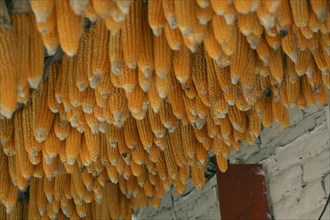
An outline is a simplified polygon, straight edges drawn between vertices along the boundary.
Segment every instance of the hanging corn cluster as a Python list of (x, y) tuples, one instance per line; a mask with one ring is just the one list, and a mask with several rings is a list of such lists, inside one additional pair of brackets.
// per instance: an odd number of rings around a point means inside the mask
[[(286, 128), (290, 124), (289, 109), (295, 107), (302, 108), (318, 104), (327, 105), (330, 83), (330, 2), (325, 0), (262, 1), (174, 0), (125, 1), (73, 0), (32, 0), (30, 5), (17, 6), (11, 16), (11, 23), (0, 23), (0, 50), (5, 52), (0, 54), (0, 115), (7, 119), (0, 119), (0, 185), (0, 199), (5, 211), (15, 213), (23, 207), (15, 203), (18, 190), (25, 190), (30, 182), (30, 200), (27, 208), (29, 218), (77, 218), (114, 219), (131, 218), (132, 209), (149, 205), (157, 207), (166, 190), (174, 184), (178, 193), (183, 193), (190, 175), (196, 188), (203, 187), (205, 180), (204, 174), (210, 149), (214, 154), (219, 168), (223, 173), (228, 169), (227, 158), (231, 151), (239, 149), (243, 141), (253, 144), (260, 133), (262, 127), (269, 127), (275, 122)], [(41, 82), (43, 65), (43, 43), (49, 55), (55, 54), (59, 45), (64, 52), (61, 62), (54, 62), (50, 67), (47, 81)], [(16, 102), (26, 104), (25, 108), (15, 113)], [(90, 22), (84, 30), (84, 18)], [(40, 83), (40, 88), (30, 93), (29, 88), (37, 89)]]

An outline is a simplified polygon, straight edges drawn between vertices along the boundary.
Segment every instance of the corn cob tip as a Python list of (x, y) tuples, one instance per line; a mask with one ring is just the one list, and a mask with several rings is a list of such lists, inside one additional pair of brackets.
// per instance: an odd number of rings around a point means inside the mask
[(15, 110), (7, 109), (2, 106), (4, 105), (0, 106), (0, 114), (4, 116), (5, 118), (10, 119), (11, 119)]
[(32, 89), (36, 89), (38, 88), (40, 83), (42, 79), (42, 76), (37, 76), (33, 78), (29, 78), (28, 81)]

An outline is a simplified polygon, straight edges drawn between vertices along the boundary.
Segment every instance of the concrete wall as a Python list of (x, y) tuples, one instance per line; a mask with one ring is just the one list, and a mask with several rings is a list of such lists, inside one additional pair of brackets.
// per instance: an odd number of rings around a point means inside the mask
[[(282, 129), (275, 125), (271, 128), (264, 129), (259, 139), (257, 144), (251, 146), (245, 145), (237, 152), (233, 152), (230, 157), (231, 163), (261, 163), (264, 167), (268, 193), (268, 199), (270, 204), (272, 216), (276, 219), (317, 219), (319, 216), (325, 204), (327, 196), (330, 192), (330, 155), (329, 138), (330, 132), (327, 127), (327, 118), (325, 108), (321, 108), (314, 107), (306, 110), (291, 110), (291, 124), (290, 128)], [(139, 211), (137, 215), (138, 219), (220, 219), (216, 187), (216, 179), (213, 177), (205, 186), (202, 190), (194, 190), (190, 183), (186, 195), (178, 197), (173, 190), (167, 194), (162, 201), (161, 206), (157, 209), (153, 209), (149, 208)], [(330, 219), (330, 211), (329, 206), (323, 218), (324, 219)]]

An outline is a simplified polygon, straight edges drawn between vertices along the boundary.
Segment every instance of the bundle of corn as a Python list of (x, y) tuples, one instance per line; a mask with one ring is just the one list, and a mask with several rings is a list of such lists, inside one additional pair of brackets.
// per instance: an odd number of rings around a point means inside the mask
[[(327, 105), (330, 83), (330, 17), (328, 1), (253, 1), (246, 3), (239, 1), (196, 0), (158, 0), (148, 1), (148, 5), (141, 1), (124, 0), (100, 1), (50, 0), (44, 1), (32, 0), (31, 5), (34, 16), (18, 7), (11, 17), (14, 28), (7, 18), (6, 23), (0, 23), (0, 48), (8, 53), (0, 53), (0, 114), (9, 119), (0, 119), (0, 166), (2, 170), (0, 199), (9, 211), (15, 208), (15, 197), (18, 189), (23, 190), (30, 184), (31, 193), (35, 192), (30, 199), (28, 210), (30, 218), (40, 217), (97, 218), (130, 218), (132, 209), (149, 205), (157, 207), (166, 190), (174, 184), (178, 194), (185, 191), (185, 183), (191, 174), (194, 185), (198, 188), (202, 187), (205, 181), (204, 173), (210, 149), (215, 155), (219, 169), (224, 173), (228, 167), (227, 158), (231, 151), (239, 148), (244, 140), (249, 144), (253, 144), (261, 131), (261, 127), (270, 127), (275, 121), (285, 128), (290, 124), (289, 108), (294, 107), (304, 108), (316, 104)], [(29, 87), (36, 88), (41, 80), (41, 38), (49, 54), (54, 54), (60, 43), (64, 53), (62, 61), (51, 64), (47, 81), (42, 81), (39, 91), (32, 91), (32, 102), (27, 95)], [(25, 102), (27, 107), (15, 113), (14, 119), (10, 119), (16, 109), (16, 102)], [(89, 19), (92, 25), (83, 31), (83, 18)], [(21, 65), (15, 66), (16, 57), (22, 60)], [(109, 210), (99, 204), (104, 201)]]

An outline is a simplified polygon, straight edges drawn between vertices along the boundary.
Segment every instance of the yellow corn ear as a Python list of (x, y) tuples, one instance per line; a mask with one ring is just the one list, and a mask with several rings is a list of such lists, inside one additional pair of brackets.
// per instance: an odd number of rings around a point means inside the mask
[(41, 36), (38, 32), (36, 26), (34, 15), (32, 13), (28, 14), (28, 18), (31, 25), (30, 30), (30, 36), (29, 40), (30, 46), (30, 56), (35, 58), (31, 59), (30, 60), (30, 70), (27, 75), (27, 79), (31, 87), (35, 89), (38, 88), (39, 85), (41, 81), (43, 74), (44, 53), (44, 49)]
[(53, 11), (46, 21), (43, 23), (37, 23), (37, 27), (39, 31), (42, 35), (41, 34), (42, 41), (44, 45), (46, 48), (48, 54), (50, 55), (54, 55), (56, 52), (60, 43), (59, 40), (58, 32), (56, 26), (56, 12), (54, 9)]
[(134, 149), (139, 142), (140, 140), (137, 128), (135, 119), (132, 118), (134, 117), (129, 117), (125, 124), (124, 129), (123, 127), (124, 131), (125, 142), (127, 146), (131, 149)]
[(18, 70), (13, 62), (17, 59), (18, 53), (16, 45), (16, 35), (13, 28), (4, 28), (6, 27), (0, 29), (0, 39), (1, 45), (0, 50), (5, 52), (0, 53), (0, 79), (1, 77), (0, 84), (0, 113), (7, 118), (11, 118), (14, 111), (16, 107), (17, 87), (16, 75)]
[(2, 149), (4, 154), (5, 153), (6, 156), (11, 157), (15, 155), (16, 154), (15, 149), (15, 139), (13, 135), (6, 143), (2, 144)]
[(155, 77), (155, 85), (158, 95), (161, 99), (165, 99), (169, 94), (171, 86), (171, 83), (170, 76), (171, 78), (170, 74), (172, 73), (167, 73), (163, 78), (157, 75)]
[(166, 24), (164, 30), (165, 30), (165, 34), (166, 36), (167, 42), (169, 46), (172, 50), (178, 50), (182, 47), (183, 41), (182, 36), (179, 29), (178, 28), (172, 29), (169, 24)]
[(100, 139), (99, 135), (93, 134), (91, 130), (90, 129), (86, 129), (84, 133), (84, 135), (86, 143), (87, 148), (90, 155), (90, 160), (94, 162), (98, 160), (100, 153), (100, 149), (99, 142), (100, 144)]
[(171, 0), (165, 1), (167, 0), (162, 0), (162, 4), (164, 15), (168, 23), (172, 29), (176, 28), (177, 26), (177, 19), (175, 11), (175, 0)]
[(298, 1), (290, 0), (290, 3), (292, 12), (293, 20), (296, 26), (300, 28), (307, 26), (309, 18), (309, 13), (308, 2), (304, 0), (302, 1)]
[(284, 76), (284, 72), (283, 68), (282, 59), (281, 51), (279, 50), (275, 51), (271, 51), (270, 58), (270, 60), (269, 65), (272, 77), (274, 78), (279, 85), (281, 84)]
[[(164, 151), (164, 157), (165, 161), (166, 169), (167, 172), (163, 178), (160, 176), (162, 180), (167, 180), (167, 178), (172, 179), (176, 179), (178, 176), (178, 167), (175, 160), (174, 153), (172, 147), (168, 146)], [(158, 171), (158, 162), (156, 165)], [(159, 171), (158, 172), (160, 175)]]
[(18, 47), (18, 59), (21, 61), (17, 71), (17, 89), (19, 93), (23, 90), (24, 86), (28, 83), (27, 80), (29, 74), (30, 76), (30, 71), (31, 71), (29, 62), (28, 58), (29, 50), (29, 45), (30, 29), (29, 25), (25, 25), (23, 24), (30, 23), (28, 15), (24, 13), (13, 13), (12, 17), (12, 21), (14, 26), (16, 30), (16, 37), (18, 40), (17, 49)]
[(149, 152), (153, 142), (153, 137), (152, 126), (151, 128), (149, 117), (143, 117), (145, 118), (141, 120), (137, 120), (136, 123), (137, 127), (141, 142), (143, 145), (144, 149), (148, 152)]
[(0, 119), (0, 144), (2, 144), (2, 145), (11, 140), (12, 137), (14, 133), (14, 125), (13, 120), (5, 119)]
[(85, 96), (82, 101), (81, 106), (84, 113), (89, 114), (93, 113), (95, 105), (95, 90), (91, 89), (92, 88), (87, 88), (85, 91)]
[(162, 122), (159, 114), (156, 114), (153, 110), (149, 108), (148, 117), (149, 115), (149, 120), (152, 131), (157, 138), (160, 138), (164, 136), (166, 132), (166, 130), (164, 126), (163, 127)]
[(299, 51), (298, 54), (298, 59), (297, 63), (294, 64), (294, 69), (297, 75), (300, 76), (304, 75), (305, 74), (309, 75), (310, 71), (311, 72), (308, 67), (310, 62), (315, 62), (311, 58), (312, 55), (309, 50), (304, 50), (306, 51)]
[(24, 143), (24, 139), (23, 137), (25, 129), (23, 129), (23, 120), (22, 116), (24, 111), (20, 111), (15, 114), (14, 120), (15, 128), (15, 145), (16, 159), (17, 163), (20, 168), (20, 173), (16, 175), (20, 175), (23, 177), (27, 180), (32, 176), (33, 169), (33, 165), (29, 162), (28, 155), (27, 151), (25, 151)]
[(282, 46), (283, 50), (286, 54), (292, 61), (292, 62), (296, 63), (298, 59), (297, 48), (296, 42), (296, 38), (292, 29), (290, 29), (287, 34), (283, 39), (282, 37), (281, 43), (282, 41)]
[(154, 112), (158, 112), (160, 108), (162, 103), (162, 99), (158, 94), (155, 81), (155, 77), (153, 77), (152, 82), (149, 89), (147, 93), (150, 107), (149, 109), (153, 110)]
[(184, 102), (182, 98), (184, 94), (180, 85), (177, 81), (173, 73), (172, 73), (170, 77), (171, 77), (171, 87), (169, 95), (169, 101), (172, 107), (173, 113), (178, 119), (183, 119), (185, 116), (185, 111)]
[(125, 94), (124, 90), (120, 89), (115, 89), (109, 98), (109, 104), (111, 112), (114, 117), (115, 121), (119, 125), (125, 121), (128, 117), (129, 116), (127, 99), (125, 98)]
[(279, 49), (281, 45), (281, 40), (279, 35), (273, 36), (271, 36), (267, 34), (264, 35), (267, 42), (270, 48), (271, 47), (274, 51), (275, 49), (275, 51)]
[[(214, 35), (218, 42), (221, 46), (223, 50), (223, 51), (226, 55), (231, 56), (233, 53), (235, 49), (235, 33), (237, 30), (235, 29), (235, 25), (226, 24), (226, 20), (223, 16), (213, 15), (212, 22), (213, 29)], [(224, 28), (220, 31), (218, 27), (222, 27)]]
[(165, 101), (163, 101), (162, 107), (161, 107), (159, 112), (161, 121), (165, 128), (166, 128), (170, 131), (174, 131), (176, 128), (178, 124), (178, 120), (177, 119), (173, 114), (172, 108), (170, 104)]
[(144, 149), (141, 143), (139, 143), (141, 142), (137, 143), (135, 149), (132, 149), (132, 158), (135, 162), (136, 163), (140, 165), (144, 163), (147, 158), (147, 153)]
[(196, 5), (195, 1), (191, 0), (187, 0), (189, 1), (176, 1), (174, 2), (175, 8), (175, 12), (177, 20), (178, 27), (180, 30), (183, 36), (189, 36), (192, 34), (194, 26), (195, 26), (196, 19), (195, 15)]
[(187, 82), (190, 77), (191, 79), (191, 74), (192, 58), (192, 54), (187, 47), (183, 46), (179, 49), (180, 50), (175, 51), (173, 57), (172, 55), (172, 59), (173, 71), (177, 80), (182, 84)]
[(210, 103), (208, 91), (208, 86), (206, 64), (205, 55), (202, 47), (199, 47), (198, 51), (193, 54), (193, 58), (192, 63), (193, 61), (192, 72), (192, 78), (196, 87), (198, 95), (206, 106), (210, 106)]
[(77, 158), (79, 154), (79, 150), (81, 143), (81, 135), (75, 128), (71, 128), (71, 130), (65, 142), (65, 150), (67, 159), (67, 163), (70, 165), (73, 165), (76, 161)]
[(17, 201), (18, 195), (18, 189), (15, 185), (11, 184), (10, 183), (6, 197), (2, 200), (3, 203), (6, 208), (6, 213), (9, 214), (13, 211)]
[(259, 1), (249, 1), (247, 2), (238, 0), (234, 0), (233, 2), (236, 9), (238, 13), (242, 14), (246, 14), (251, 12), (255, 12), (258, 8), (259, 4)]
[(226, 171), (228, 168), (228, 163), (226, 158), (221, 154), (216, 156), (217, 164), (218, 167), (221, 172), (226, 172)]
[(158, 77), (162, 78), (160, 79), (165, 79), (171, 68), (171, 49), (168, 44), (166, 38), (165, 33), (162, 33), (158, 36), (153, 36), (154, 54), (154, 59), (155, 71)]
[(141, 50), (142, 38), (141, 14), (142, 8), (142, 2), (138, 1), (135, 1), (131, 4), (130, 8), (129, 13), (128, 13), (124, 22), (122, 33), (122, 38), (123, 52), (125, 60), (126, 65), (131, 69), (135, 69), (137, 66), (137, 64)]
[[(83, 31), (83, 20), (81, 16), (75, 14), (70, 8), (69, 0), (66, 0), (62, 1), (56, 1), (55, 4), (56, 8), (57, 28), (60, 41), (61, 45), (61, 47), (66, 54), (71, 57), (75, 55), (76, 55), (77, 51), (78, 51), (79, 41), (81, 35)], [(66, 30), (70, 29), (71, 31), (69, 32)]]
[(44, 144), (44, 148), (43, 148), (47, 155), (50, 160), (50, 161), (47, 161), (47, 157), (45, 158), (47, 163), (54, 159), (59, 153), (59, 149), (61, 146), (61, 141), (56, 137), (54, 129), (52, 129), (49, 134), (49, 135), (46, 140)]
[(301, 77), (301, 91), (305, 98), (307, 103), (307, 106), (313, 105), (315, 104), (317, 100), (314, 92), (311, 87), (308, 83), (308, 80), (306, 75), (305, 75)]
[(100, 19), (99, 18), (96, 22), (95, 27), (95, 36), (94, 34), (92, 45), (93, 45), (92, 64), (92, 76), (89, 76), (89, 78), (90, 86), (95, 89), (97, 87), (100, 76), (104, 74), (109, 70), (110, 66), (110, 62), (108, 56), (109, 36), (109, 32), (106, 28), (106, 26), (104, 20)]
[(48, 0), (44, 1), (32, 0), (31, 2), (31, 6), (32, 10), (34, 13), (36, 17), (37, 22), (42, 22), (46, 20), (50, 15), (55, 8), (54, 9), (55, 1), (53, 0)]
[(111, 64), (111, 68), (112, 72), (118, 75), (120, 72), (120, 71), (124, 64), (124, 58), (123, 51), (122, 36), (123, 32), (121, 31), (115, 34), (111, 34), (109, 38), (109, 56)]
[[(2, 174), (0, 180), (0, 187), (1, 185), (0, 192), (0, 199), (2, 202), (5, 198), (7, 194), (10, 187), (10, 185), (15, 184), (15, 182), (13, 178), (11, 178), (10, 171), (11, 171), (10, 166), (11, 168), (14, 164), (9, 163), (9, 161), (14, 159), (14, 157), (9, 157), (9, 160), (7, 157), (1, 150), (0, 153), (0, 159), (1, 157), (0, 166), (0, 170)], [(14, 175), (13, 176), (14, 178)]]
[(174, 157), (175, 163), (180, 167), (187, 164), (187, 160), (184, 154), (183, 142), (181, 138), (181, 133), (178, 129), (172, 133), (171, 132), (168, 136), (168, 147), (172, 149)]
[(208, 55), (213, 59), (216, 60), (220, 60), (220, 57), (223, 56), (223, 52), (221, 47), (217, 40), (216, 39), (213, 33), (213, 29), (211, 25), (212, 24), (208, 24), (207, 29), (205, 34), (204, 43), (205, 50), (206, 50)]
[(55, 89), (57, 77), (59, 67), (60, 63), (56, 62), (58, 63), (51, 64), (50, 69), (48, 75), (48, 79), (47, 96), (48, 108), (54, 113), (58, 113), (59, 109), (59, 106), (56, 100), (55, 95)]
[(199, 189), (200, 187), (201, 189), (204, 184), (205, 184), (205, 182), (204, 167), (206, 166), (200, 167), (197, 165), (195, 165), (191, 167), (192, 179), (194, 186)]
[[(202, 2), (200, 1), (196, 1), (199, 6), (200, 7), (196, 7), (196, 16), (199, 21), (199, 23), (203, 25), (207, 25), (207, 24), (212, 18), (214, 12), (213, 11), (211, 7), (209, 7), (209, 1), (207, 0), (206, 1), (202, 0)], [(203, 7), (200, 6), (202, 5)]]
[(143, 91), (144, 92), (148, 92), (148, 91), (151, 86), (153, 78), (152, 75), (148, 76), (150, 75), (146, 76), (139, 68), (138, 73), (138, 82), (140, 86)]
[(269, 64), (270, 54), (270, 49), (265, 39), (262, 37), (259, 44), (258, 45), (256, 49), (256, 51), (260, 60), (262, 61), (264, 65), (268, 65)]
[(240, 78), (242, 73), (246, 71), (243, 70), (246, 69), (246, 66), (241, 65), (239, 62), (239, 60), (246, 60), (249, 64), (249, 61), (253, 55), (252, 56), (252, 51), (249, 46), (244, 36), (240, 33), (238, 33), (238, 37), (237, 44), (239, 45), (231, 58), (231, 64), (230, 68), (231, 76), (231, 80), (232, 84), (237, 84), (237, 83)]
[[(151, 30), (148, 24), (148, 20), (147, 16), (142, 16), (142, 36), (144, 40), (142, 44), (141, 54), (140, 54), (138, 62), (138, 66), (139, 70), (143, 73), (144, 76), (149, 77), (151, 76), (153, 71), (154, 71), (154, 65), (153, 44), (153, 38)], [(147, 7), (143, 6), (142, 10), (145, 15), (147, 8)]]
[[(36, 139), (39, 143), (44, 141), (46, 138), (52, 126), (54, 117), (54, 114), (50, 111), (45, 103), (47, 103), (47, 92), (48, 84), (45, 80), (41, 86), (41, 87), (39, 92), (35, 92), (32, 96), (32, 105), (33, 111), (32, 109), (33, 117), (33, 127), (34, 135)], [(47, 118), (47, 120), (43, 119)]]
[(148, 2), (148, 18), (149, 24), (152, 30), (154, 35), (159, 36), (161, 33), (166, 23), (166, 20), (163, 12), (162, 1), (160, 0), (152, 0)]

